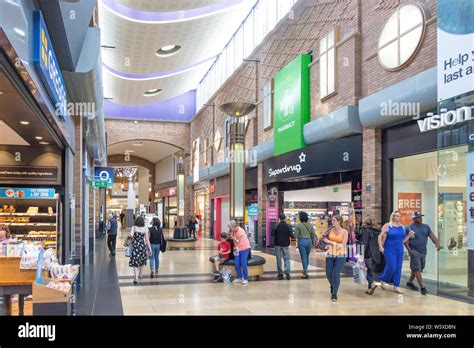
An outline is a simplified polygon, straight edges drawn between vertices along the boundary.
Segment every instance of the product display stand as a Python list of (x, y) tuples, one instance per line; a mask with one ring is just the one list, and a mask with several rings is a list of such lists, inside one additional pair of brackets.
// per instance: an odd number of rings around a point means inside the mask
[(47, 287), (46, 284), (51, 280), (47, 278), (43, 278), (43, 284), (33, 284), (33, 315), (71, 315), (72, 311), (71, 305), (72, 291), (73, 287), (71, 286), (68, 292), (63, 291)]

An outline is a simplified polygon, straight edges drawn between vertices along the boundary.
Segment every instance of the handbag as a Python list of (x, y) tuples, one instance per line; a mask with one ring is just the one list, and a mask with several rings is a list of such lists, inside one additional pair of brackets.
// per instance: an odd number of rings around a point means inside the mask
[(323, 233), (321, 238), (319, 238), (315, 246), (315, 247), (317, 250), (326, 251), (330, 248), (329, 244), (324, 241), (324, 238), (327, 238), (328, 234), (328, 232), (333, 228), (330, 228)]
[(131, 242), (127, 247), (126, 245), (125, 252), (125, 256), (127, 257), (131, 257), (133, 250), (133, 245)]
[(167, 245), (167, 243), (166, 239), (164, 239), (163, 231), (162, 230), (161, 237), (160, 250), (163, 254), (164, 253), (166, 252)]

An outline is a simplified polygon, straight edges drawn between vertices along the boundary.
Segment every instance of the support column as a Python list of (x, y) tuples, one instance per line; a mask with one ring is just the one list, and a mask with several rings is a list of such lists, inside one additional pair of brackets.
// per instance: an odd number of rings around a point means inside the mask
[(148, 169), (144, 167), (140, 167), (138, 173), (138, 195), (139, 205), (144, 203), (145, 207), (149, 205), (149, 171)]
[(362, 182), (362, 186), (363, 192), (362, 197), (363, 215), (365, 219), (371, 217), (376, 223), (383, 224), (382, 217), (382, 133), (381, 129), (366, 129), (363, 133), (363, 159)]
[(82, 203), (83, 197), (82, 198), (83, 184), (83, 171), (82, 167), (83, 159), (83, 121), (82, 117), (73, 117), (75, 125), (75, 146), (74, 165), (73, 169), (74, 173), (74, 212), (72, 218), (74, 219), (73, 226), (71, 233), (71, 253), (70, 257), (73, 263), (79, 264), (82, 263), (82, 255), (83, 217)]

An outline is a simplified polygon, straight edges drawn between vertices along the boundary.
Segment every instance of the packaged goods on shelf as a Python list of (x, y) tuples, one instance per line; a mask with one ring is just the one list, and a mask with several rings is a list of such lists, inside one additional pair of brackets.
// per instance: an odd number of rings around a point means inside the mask
[(48, 288), (52, 288), (67, 293), (71, 290), (71, 284), (70, 284), (67, 282), (60, 282), (50, 281), (47, 285)]
[(57, 263), (55, 263), (51, 265), (50, 270), (51, 277), (56, 279), (65, 280), (73, 280), (76, 276), (77, 275), (79, 270), (79, 266), (77, 265), (73, 265), (69, 264), (65, 265), (60, 265)]
[(48, 207), (48, 214), (53, 214), (54, 212), (52, 207)]
[(39, 212), (39, 208), (37, 207), (29, 207), (27, 211), (27, 214), (37, 214)]

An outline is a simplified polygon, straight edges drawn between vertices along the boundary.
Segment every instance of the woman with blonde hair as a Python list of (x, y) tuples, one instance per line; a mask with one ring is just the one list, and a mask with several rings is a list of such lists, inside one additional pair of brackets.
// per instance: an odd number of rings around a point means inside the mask
[[(390, 216), (390, 222), (384, 225), (378, 239), (379, 248), (380, 252), (384, 254), (386, 262), (385, 268), (380, 278), (381, 282), (381, 288), (385, 290), (389, 289), (403, 295), (403, 291), (399, 288), (400, 284), (404, 249), (404, 244), (414, 233), (410, 232), (407, 236), (404, 226), (400, 222), (400, 214), (398, 211), (394, 211)], [(393, 286), (389, 286), (386, 284), (393, 284)]]
[(340, 274), (344, 266), (347, 254), (348, 231), (342, 227), (344, 222), (341, 216), (337, 215), (332, 218), (332, 224), (333, 226), (330, 231), (323, 236), (324, 242), (328, 244), (329, 248), (327, 251), (326, 260), (326, 273), (330, 286), (331, 298), (333, 302), (337, 301), (337, 296), (340, 283)]

